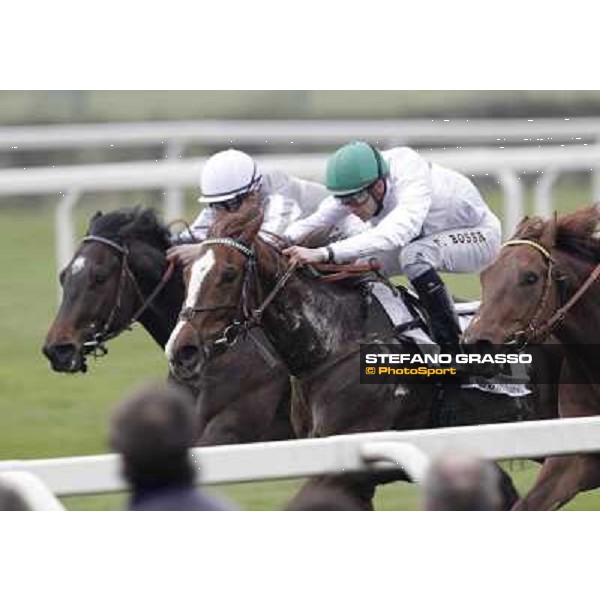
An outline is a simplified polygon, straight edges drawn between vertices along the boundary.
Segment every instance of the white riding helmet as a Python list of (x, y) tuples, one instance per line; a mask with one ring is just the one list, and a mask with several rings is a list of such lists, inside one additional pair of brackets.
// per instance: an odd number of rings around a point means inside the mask
[(206, 162), (201, 174), (200, 185), (203, 194), (198, 200), (202, 203), (208, 203), (223, 202), (234, 198), (239, 195), (254, 191), (260, 183), (262, 177), (255, 162), (247, 153), (234, 149), (229, 149), (212, 155)]

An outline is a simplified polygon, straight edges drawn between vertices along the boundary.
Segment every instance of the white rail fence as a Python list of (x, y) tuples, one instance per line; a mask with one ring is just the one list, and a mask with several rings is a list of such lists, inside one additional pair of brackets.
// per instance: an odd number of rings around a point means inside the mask
[[(452, 449), (462, 449), (489, 459), (531, 458), (585, 452), (600, 452), (600, 416), (570, 419), (446, 428), (445, 429), (357, 434), (325, 438), (249, 444), (193, 449), (193, 457), (200, 472), (200, 482), (206, 485), (301, 477), (372, 470), (386, 470), (401, 467), (407, 471), (416, 482), (421, 481), (431, 458)], [(12, 461), (0, 461), (0, 474), (14, 471), (27, 472), (40, 481), (56, 496), (82, 495), (126, 491), (126, 486), (119, 474), (119, 461), (116, 455), (77, 457)]]
[[(183, 209), (182, 188), (197, 186), (200, 172), (204, 159), (181, 159), (176, 161), (147, 161), (52, 168), (8, 169), (0, 170), (0, 197), (28, 194), (60, 194), (55, 217), (56, 249), (58, 270), (68, 262), (74, 250), (75, 241), (72, 211), (84, 192), (93, 191), (147, 189), (166, 189), (164, 213), (167, 220), (180, 217)], [(594, 177), (594, 198), (600, 198), (600, 146), (547, 147), (538, 149), (522, 148), (474, 148), (458, 150), (422, 151), (427, 159), (471, 175), (496, 177), (504, 192), (504, 228), (507, 235), (513, 232), (524, 211), (524, 186), (520, 176), (525, 173), (534, 173), (539, 176), (535, 191), (535, 213), (548, 216), (552, 209), (552, 187), (559, 173), (571, 171), (590, 171)], [(257, 158), (264, 169), (279, 169), (298, 176), (322, 180), (326, 154), (296, 154), (292, 155), (261, 155)]]
[(165, 146), (165, 156), (176, 158), (182, 154), (186, 146), (192, 144), (233, 144), (242, 146), (287, 145), (294, 143), (309, 146), (320, 146), (344, 143), (351, 139), (365, 139), (384, 146), (397, 144), (444, 145), (455, 143), (481, 144), (534, 142), (555, 143), (577, 141), (597, 143), (600, 139), (600, 119), (594, 117), (516, 119), (354, 120), (220, 120), (111, 123), (107, 124), (0, 127), (0, 151), (14, 152), (60, 148)]

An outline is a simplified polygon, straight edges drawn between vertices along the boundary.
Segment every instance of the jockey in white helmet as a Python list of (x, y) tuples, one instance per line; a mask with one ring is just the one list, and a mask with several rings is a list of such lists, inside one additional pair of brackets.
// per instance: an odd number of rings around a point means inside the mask
[(472, 182), (460, 173), (428, 162), (410, 148), (400, 147), (381, 152), (366, 142), (352, 142), (338, 149), (327, 163), (326, 184), (331, 194), (312, 215), (291, 225), (285, 233), (289, 239), (298, 240), (315, 228), (343, 223), (349, 233), (347, 238), (316, 249), (293, 246), (283, 251), (295, 262), (304, 263), (331, 261), (342, 263), (376, 256), (383, 261), (387, 276), (405, 274), (417, 292), (428, 315), (433, 338), (444, 349), (451, 352), (458, 350), (460, 330), (453, 304), (437, 271), (456, 272), (476, 272), (488, 265), (499, 252), (501, 239), (500, 222), (483, 200)]
[(175, 246), (168, 251), (169, 258), (174, 257), (186, 266), (195, 260), (200, 250), (198, 243), (205, 239), (208, 231), (220, 213), (237, 211), (246, 200), (261, 200), (264, 215), (262, 230), (281, 235), (294, 220), (310, 214), (329, 193), (323, 185), (289, 176), (281, 172), (262, 172), (253, 158), (246, 153), (236, 149), (229, 149), (214, 154), (207, 160), (201, 173), (200, 184), (202, 195), (198, 200), (205, 207), (191, 226), (191, 232), (182, 232), (175, 242), (184, 244)]

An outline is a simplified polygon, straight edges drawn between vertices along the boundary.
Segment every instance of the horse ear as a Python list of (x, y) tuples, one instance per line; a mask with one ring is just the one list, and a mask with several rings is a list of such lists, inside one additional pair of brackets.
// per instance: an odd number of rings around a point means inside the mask
[(549, 219), (546, 222), (540, 241), (544, 247), (550, 249), (554, 247), (556, 243), (557, 229), (557, 213), (558, 212), (554, 211), (553, 216)]
[(515, 232), (512, 237), (519, 237), (523, 232), (525, 230), (527, 225), (530, 220), (530, 219), (529, 215), (525, 215), (520, 221), (517, 225)]
[(87, 234), (91, 232), (94, 222), (98, 220), (99, 218), (103, 216), (103, 215), (102, 211), (97, 211), (91, 218), (88, 225)]

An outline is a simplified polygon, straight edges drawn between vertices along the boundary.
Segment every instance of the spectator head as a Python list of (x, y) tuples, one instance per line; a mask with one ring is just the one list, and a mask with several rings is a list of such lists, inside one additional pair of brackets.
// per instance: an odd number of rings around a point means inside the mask
[(153, 488), (167, 485), (192, 482), (196, 474), (190, 459), (189, 452), (196, 439), (196, 421), (193, 409), (193, 398), (186, 392), (171, 385), (160, 383), (153, 383), (139, 389), (124, 399), (114, 412), (111, 424), (110, 443), (112, 449), (121, 455), (123, 463), (123, 473), (128, 482), (135, 488)]
[(3, 481), (0, 477), (0, 511), (21, 511), (30, 510), (27, 504), (18, 492), (9, 482)]
[(430, 511), (475, 511), (500, 510), (502, 501), (498, 472), (492, 464), (465, 453), (457, 452), (449, 452), (433, 462), (426, 475), (423, 487), (423, 509)]
[(296, 498), (295, 497), (285, 509), (289, 511), (358, 511), (363, 509), (360, 503), (351, 496), (344, 492), (333, 488), (322, 487), (308, 489)]

